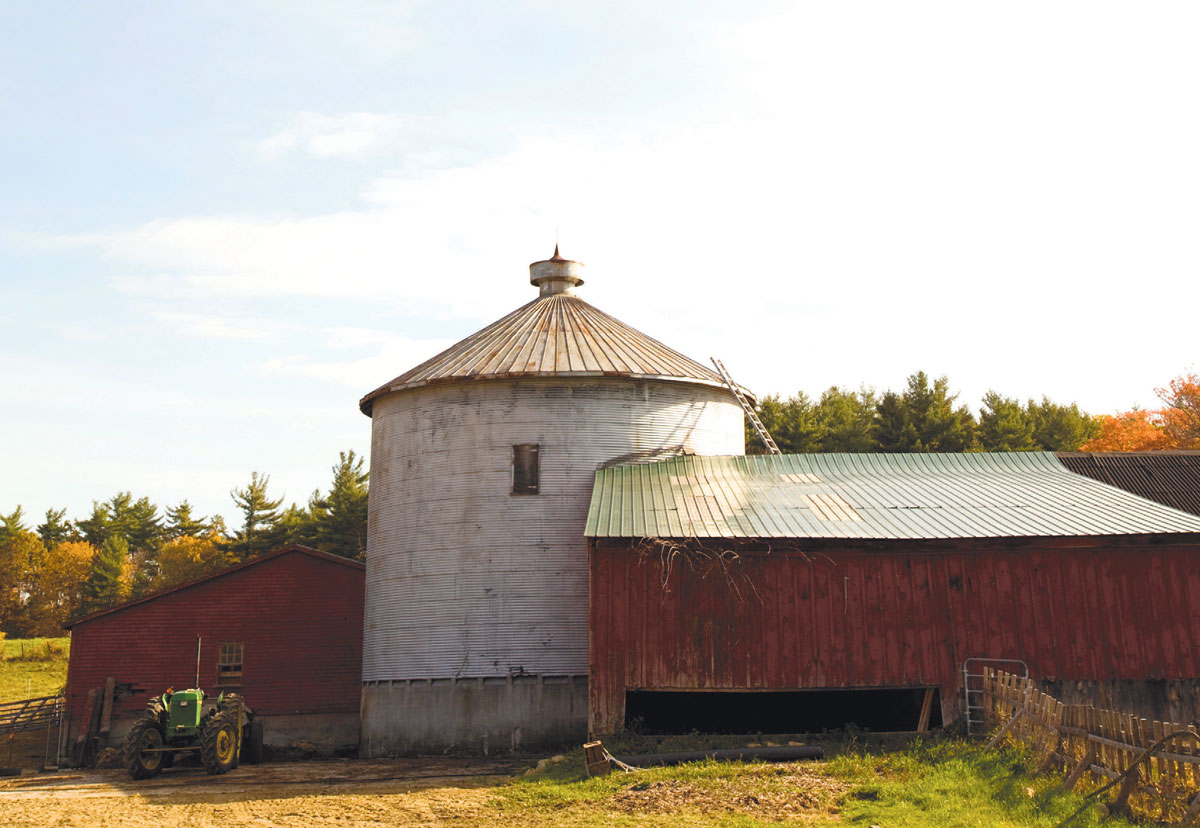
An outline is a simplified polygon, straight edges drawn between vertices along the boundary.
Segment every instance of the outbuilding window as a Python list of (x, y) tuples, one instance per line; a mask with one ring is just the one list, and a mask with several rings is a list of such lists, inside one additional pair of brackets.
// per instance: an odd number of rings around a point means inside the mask
[(243, 644), (239, 642), (226, 642), (220, 644), (217, 669), (217, 685), (242, 685), (243, 654)]
[(539, 444), (520, 444), (513, 447), (512, 495), (536, 495), (539, 491)]

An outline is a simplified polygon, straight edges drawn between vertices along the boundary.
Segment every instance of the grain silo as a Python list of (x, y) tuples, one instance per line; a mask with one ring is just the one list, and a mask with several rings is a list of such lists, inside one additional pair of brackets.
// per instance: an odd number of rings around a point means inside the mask
[(540, 289), (534, 300), (363, 397), (359, 408), (373, 418), (362, 695), (362, 752), (370, 756), (433, 750), (507, 750), (579, 740), (586, 734), (588, 657), (588, 572), (584, 527), (596, 469), (609, 463), (647, 461), (678, 454), (723, 455), (744, 453), (743, 411), (716, 373), (589, 305), (571, 293), (582, 282), (583, 265), (560, 257), (556, 248), (554, 258), (530, 264), (530, 281)]

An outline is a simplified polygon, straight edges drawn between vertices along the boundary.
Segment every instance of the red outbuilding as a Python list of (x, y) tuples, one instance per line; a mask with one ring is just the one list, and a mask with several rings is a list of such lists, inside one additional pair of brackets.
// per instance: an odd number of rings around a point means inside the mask
[(106, 683), (113, 688), (108, 743), (115, 747), (150, 697), (169, 688), (192, 687), (199, 669), (199, 685), (206, 693), (237, 692), (264, 721), (264, 742), (270, 746), (305, 741), (326, 752), (358, 746), (365, 565), (300, 546), (289, 546), (198, 580), (76, 620), (69, 627), (72, 637), (66, 691), (68, 718), (65, 747), (69, 752), (88, 732), (92, 709), (104, 703)]
[(1090, 702), (1172, 721), (1191, 721), (1200, 701), (1200, 519), (1066, 470), (1051, 454), (691, 456), (598, 470), (587, 526), (590, 543), (590, 624), (589, 731), (596, 736), (635, 726), (651, 732), (804, 732), (846, 725), (893, 730), (952, 721), (965, 712), (964, 678), (988, 662), (1030, 675), (1066, 702)]

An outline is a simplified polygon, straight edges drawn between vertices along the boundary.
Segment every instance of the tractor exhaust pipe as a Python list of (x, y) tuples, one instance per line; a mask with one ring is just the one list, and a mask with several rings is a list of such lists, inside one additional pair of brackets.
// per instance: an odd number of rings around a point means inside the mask
[(198, 635), (197, 638), (196, 663), (196, 670), (194, 687), (198, 689), (199, 684), (201, 649), (202, 637)]

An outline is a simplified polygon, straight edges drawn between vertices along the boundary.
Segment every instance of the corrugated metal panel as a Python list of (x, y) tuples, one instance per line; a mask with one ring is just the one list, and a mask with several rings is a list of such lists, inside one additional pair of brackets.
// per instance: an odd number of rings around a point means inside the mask
[[(584, 674), (587, 669), (587, 553), (583, 530), (594, 470), (607, 461), (682, 452), (725, 453), (744, 451), (743, 413), (729, 391), (670, 382), (583, 378), (492, 382), (475, 385), (439, 385), (377, 400), (373, 416), (363, 680), (367, 681), (507, 675), (511, 673)], [(540, 495), (511, 496), (512, 445), (539, 443)]]
[(360, 408), (370, 415), (373, 403), (386, 394), (437, 383), (490, 379), (504, 379), (555, 376), (560, 377), (612, 376), (667, 379), (725, 387), (717, 373), (569, 294), (555, 294), (536, 299), (361, 398)]
[(1181, 451), (1177, 452), (1086, 453), (1057, 453), (1058, 460), (1071, 471), (1120, 488), (1170, 507), (1200, 515), (1200, 451)]
[(808, 541), (801, 551), (739, 549), (739, 558), (720, 572), (700, 558), (675, 562), (665, 579), (658, 555), (645, 555), (621, 541), (598, 541), (591, 558), (591, 671), (589, 683), (589, 732), (599, 735), (621, 729), (626, 690), (773, 690), (868, 687), (940, 686), (946, 718), (954, 717), (962, 661), (971, 656), (1026, 660), (1033, 678), (1065, 681), (1195, 679), (1200, 656), (1200, 544), (1194, 542), (1139, 544), (1116, 538), (1024, 540), (1020, 541)]
[(1072, 536), (1200, 532), (1200, 519), (1069, 472), (1049, 453), (1024, 452), (983, 454), (833, 454), (673, 458), (649, 465), (614, 467), (597, 471), (585, 532), (589, 537), (755, 537), (916, 539), (938, 538)]
[(117, 701), (119, 714), (132, 715), (168, 687), (191, 686), (196, 670), (196, 635), (202, 636), (201, 685), (206, 692), (215, 691), (219, 642), (242, 642), (244, 662), (241, 691), (252, 708), (266, 715), (357, 713), (360, 691), (364, 572), (362, 567), (326, 560), (327, 556), (294, 551), (240, 568), (73, 625), (66, 692), (74, 731), (86, 706), (88, 690), (103, 684), (108, 675), (141, 688), (146, 692)]

